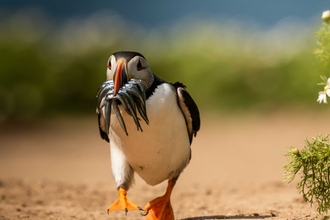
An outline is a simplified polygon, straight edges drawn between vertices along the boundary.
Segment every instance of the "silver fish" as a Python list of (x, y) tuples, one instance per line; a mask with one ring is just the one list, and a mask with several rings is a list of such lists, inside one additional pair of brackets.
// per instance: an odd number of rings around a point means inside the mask
[(116, 101), (113, 101), (112, 104), (114, 110), (117, 118), (122, 128), (125, 132), (127, 136), (128, 136), (128, 135), (125, 123), (120, 112), (118, 105)]
[(108, 134), (109, 132), (111, 116), (111, 108), (113, 108), (115, 114), (122, 128), (125, 132), (127, 136), (128, 134), (124, 120), (119, 108), (120, 104), (126, 112), (132, 117), (135, 123), (138, 130), (143, 131), (140, 122), (137, 111), (139, 112), (139, 114), (147, 124), (149, 124), (149, 120), (147, 116), (146, 105), (146, 96), (145, 89), (140, 79), (130, 79), (126, 84), (121, 87), (116, 95), (114, 93), (114, 84), (113, 80), (107, 80), (98, 88), (96, 98), (97, 96), (97, 105), (96, 112), (98, 113), (102, 111), (102, 108), (104, 108), (105, 117), (106, 133)]
[(136, 113), (136, 108), (135, 103), (131, 96), (127, 93), (124, 91), (120, 92), (119, 94), (125, 98), (128, 104), (128, 107), (131, 114), (137, 127), (137, 131), (138, 130), (140, 129), (142, 132), (142, 128), (139, 122), (139, 120)]
[(111, 113), (111, 107), (113, 99), (112, 101), (111, 99), (105, 102), (105, 121), (106, 129), (106, 133), (109, 134), (110, 123)]

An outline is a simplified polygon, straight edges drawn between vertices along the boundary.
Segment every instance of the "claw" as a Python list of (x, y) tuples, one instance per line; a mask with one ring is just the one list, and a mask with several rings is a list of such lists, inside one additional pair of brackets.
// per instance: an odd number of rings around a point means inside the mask
[(141, 211), (140, 215), (141, 214), (142, 216), (146, 216), (149, 212), (149, 210), (145, 210), (141, 208), (140, 212)]
[(120, 112), (118, 105), (116, 101), (114, 101), (112, 105), (118, 120), (122, 128), (125, 132), (127, 136), (128, 136), (128, 135), (125, 123)]

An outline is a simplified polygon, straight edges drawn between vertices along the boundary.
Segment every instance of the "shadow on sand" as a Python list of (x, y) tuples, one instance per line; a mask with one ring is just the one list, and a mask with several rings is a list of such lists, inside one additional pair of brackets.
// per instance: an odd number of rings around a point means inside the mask
[(232, 216), (220, 215), (206, 216), (202, 216), (192, 217), (181, 219), (179, 220), (210, 220), (215, 219), (213, 220), (220, 219), (264, 219), (269, 218), (276, 217), (276, 216), (272, 214), (270, 215), (262, 215), (257, 214), (253, 215), (238, 215)]

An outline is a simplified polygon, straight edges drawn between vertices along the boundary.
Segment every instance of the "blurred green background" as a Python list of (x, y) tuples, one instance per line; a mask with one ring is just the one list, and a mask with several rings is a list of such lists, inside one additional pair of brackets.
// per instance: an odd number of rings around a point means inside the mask
[(112, 53), (119, 50), (131, 50), (140, 52), (146, 57), (153, 72), (166, 80), (183, 82), (202, 110), (208, 110), (216, 112), (230, 112), (269, 111), (292, 108), (319, 109), (319, 105), (316, 101), (319, 92), (323, 88), (316, 85), (320, 80), (320, 75), (329, 75), (327, 69), (312, 55), (316, 45), (315, 33), (322, 25), (322, 19), (307, 23), (290, 20), (285, 20), (270, 28), (262, 28), (247, 22), (239, 22), (226, 19), (222, 20), (200, 19), (189, 18), (178, 21), (173, 25), (156, 28), (145, 28), (128, 21), (122, 17), (104, 13), (97, 13), (90, 16), (69, 19), (60, 24), (53, 22), (51, 17), (42, 11), (31, 8), (14, 13), (7, 13), (0, 22), (0, 122), (18, 118), (33, 118), (64, 114), (95, 114), (95, 96), (98, 86), (105, 80), (106, 62)]

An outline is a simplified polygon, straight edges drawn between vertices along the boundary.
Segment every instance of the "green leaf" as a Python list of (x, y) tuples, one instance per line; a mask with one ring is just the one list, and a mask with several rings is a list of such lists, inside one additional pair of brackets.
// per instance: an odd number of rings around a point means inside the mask
[(311, 141), (305, 140), (305, 146), (302, 150), (298, 150), (294, 148), (292, 148), (287, 152), (286, 156), (288, 160), (288, 164), (284, 166), (285, 173), (284, 174), (285, 180), (291, 182), (297, 175), (299, 173), (299, 180), (297, 184), (298, 192), (302, 194), (304, 200), (311, 204), (316, 203), (318, 206), (317, 211), (320, 213), (327, 213), (330, 208), (330, 164), (329, 160), (330, 156), (330, 150), (329, 135), (322, 137), (322, 134), (317, 137), (312, 139)]

